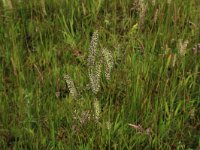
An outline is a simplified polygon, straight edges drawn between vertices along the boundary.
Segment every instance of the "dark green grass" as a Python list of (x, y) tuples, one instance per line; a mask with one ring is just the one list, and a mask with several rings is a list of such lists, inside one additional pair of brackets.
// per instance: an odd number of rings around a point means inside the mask
[[(0, 2), (0, 117), (0, 149), (131, 149), (200, 149), (200, 52), (194, 55), (192, 48), (200, 42), (200, 0), (177, 0), (168, 5), (166, 1), (158, 1), (154, 6), (149, 0), (144, 24), (140, 23), (139, 15), (136, 11), (131, 0), (110, 0), (100, 1), (92, 0), (80, 1), (70, 0), (66, 1), (58, 0), (50, 0), (45, 3), (47, 15), (43, 13), (41, 4), (37, 1), (29, 1), (25, 3), (13, 2), (13, 9), (9, 10)], [(97, 96), (100, 101), (102, 110), (100, 119), (98, 124), (94, 119), (88, 120), (84, 124), (74, 118), (74, 111), (94, 113), (93, 103), (94, 99), (91, 91), (85, 87), (89, 82), (87, 70), (87, 59), (91, 35), (98, 28), (100, 36), (99, 43), (101, 47), (105, 46), (113, 53), (115, 65), (112, 71), (111, 79), (108, 83), (103, 75), (101, 81), (101, 89)], [(70, 96), (63, 77), (67, 73), (72, 77), (81, 96), (79, 100), (73, 100)], [(179, 56), (178, 39), (189, 40), (186, 56)], [(144, 130), (149, 129), (150, 133), (141, 132), (128, 125), (129, 123), (142, 126)], [(173, 55), (177, 55), (177, 61), (173, 67)], [(133, 26), (138, 22), (138, 27), (134, 31)], [(61, 92), (60, 96), (56, 98), (56, 92)], [(155, 22), (155, 15), (157, 10), (158, 14)]]

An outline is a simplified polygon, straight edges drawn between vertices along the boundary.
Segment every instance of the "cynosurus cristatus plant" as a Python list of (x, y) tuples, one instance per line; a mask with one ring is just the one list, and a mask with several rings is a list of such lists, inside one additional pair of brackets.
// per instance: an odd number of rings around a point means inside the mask
[[(100, 89), (100, 83), (102, 68), (103, 65), (104, 67), (104, 73), (107, 80), (111, 79), (110, 78), (110, 74), (113, 67), (113, 58), (110, 52), (105, 48), (101, 49), (101, 51), (99, 51), (98, 46), (98, 31), (95, 31), (93, 34), (91, 41), (89, 50), (88, 63), (88, 71), (90, 83), (91, 88), (93, 93), (94, 93), (95, 97)], [(100, 103), (96, 97), (95, 99), (94, 104), (95, 118), (97, 122), (99, 118), (101, 110), (100, 109)]]
[[(97, 122), (100, 117), (101, 109), (99, 99), (98, 101), (97, 94), (100, 89), (100, 82), (102, 70), (103, 67), (104, 69), (104, 73), (107, 81), (108, 79), (109, 81), (110, 77), (111, 71), (113, 67), (114, 63), (113, 58), (110, 51), (109, 51), (105, 48), (104, 48), (100, 50), (98, 47), (98, 31), (95, 31), (93, 34), (90, 45), (89, 49), (89, 53), (87, 61), (88, 73), (90, 83), (90, 87), (92, 90), (94, 98), (95, 99), (93, 104), (94, 108), (94, 117)], [(70, 91), (70, 95), (75, 99), (77, 99), (78, 94), (75, 86), (73, 81), (69, 75), (65, 75), (64, 78)]]
[(110, 80), (110, 74), (113, 67), (113, 58), (110, 52), (105, 48), (102, 49), (102, 53), (104, 60), (105, 74), (106, 79), (109, 80)]
[(100, 51), (99, 52), (98, 45), (98, 31), (95, 31), (93, 34), (91, 41), (89, 50), (88, 63), (88, 71), (90, 82), (91, 87), (94, 94), (97, 94), (100, 88), (100, 79), (102, 70), (102, 66), (104, 66), (105, 71), (104, 72), (106, 79), (109, 80), (110, 78), (110, 74), (113, 67), (113, 58), (110, 51), (109, 51), (105, 48), (104, 48)]
[(99, 57), (99, 52), (97, 48), (98, 42), (98, 31), (95, 31), (93, 34), (91, 41), (89, 50), (88, 63), (88, 71), (90, 83), (91, 88), (93, 93), (96, 94), (97, 94), (100, 88), (100, 80), (102, 64), (102, 59), (99, 59), (99, 61), (97, 61), (97, 57)]
[(95, 98), (94, 103), (95, 117), (95, 118), (97, 122), (100, 117), (101, 110), (100, 107), (100, 102), (96, 99)]

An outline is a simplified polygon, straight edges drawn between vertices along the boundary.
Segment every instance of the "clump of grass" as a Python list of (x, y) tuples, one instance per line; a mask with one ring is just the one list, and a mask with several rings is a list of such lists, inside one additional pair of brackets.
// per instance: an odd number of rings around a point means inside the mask
[(90, 83), (92, 90), (95, 95), (97, 94), (100, 88), (100, 81), (102, 70), (102, 66), (104, 66), (104, 73), (107, 80), (111, 79), (110, 78), (111, 71), (113, 67), (114, 63), (113, 58), (111, 52), (106, 49), (107, 48), (102, 48), (101, 51), (98, 49), (98, 31), (95, 31), (92, 37), (89, 50), (88, 63), (88, 73), (90, 81)]
[[(104, 73), (107, 80), (110, 80), (111, 72), (112, 69), (114, 64), (113, 58), (111, 52), (106, 49), (107, 48), (102, 48), (101, 51), (99, 50), (98, 45), (98, 31), (95, 31), (92, 36), (89, 49), (89, 53), (87, 61), (88, 72), (90, 87), (94, 95), (94, 100), (93, 106), (94, 104), (95, 118), (97, 121), (100, 117), (101, 110), (100, 107), (100, 103), (97, 97), (97, 93), (99, 92), (100, 88), (100, 84), (102, 69), (104, 65)], [(78, 94), (77, 95), (77, 91), (73, 81), (69, 75), (65, 75), (64, 78), (67, 84), (70, 91), (70, 93), (72, 96), (72, 97), (76, 99)]]
[(98, 31), (95, 31), (93, 34), (91, 41), (89, 50), (88, 63), (88, 71), (90, 82), (91, 87), (92, 91), (95, 95), (96, 98), (95, 99), (94, 103), (95, 117), (97, 121), (99, 119), (101, 110), (100, 109), (100, 103), (96, 96), (100, 88), (100, 81), (101, 77), (102, 67), (104, 64), (104, 73), (107, 80), (110, 80), (110, 76), (112, 68), (114, 63), (113, 58), (110, 52), (105, 48), (103, 48), (100, 52), (98, 49)]

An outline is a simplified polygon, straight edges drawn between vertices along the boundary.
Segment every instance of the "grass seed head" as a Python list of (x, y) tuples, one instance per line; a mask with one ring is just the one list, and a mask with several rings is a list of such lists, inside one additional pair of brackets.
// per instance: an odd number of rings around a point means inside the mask
[(147, 8), (147, 4), (145, 4), (144, 0), (139, 0), (140, 11), (139, 12), (139, 22), (141, 27), (143, 27), (145, 20)]
[(98, 100), (96, 99), (95, 98), (94, 105), (95, 117), (96, 121), (98, 121), (100, 117), (101, 109), (100, 108), (100, 104)]
[(97, 57), (99, 57), (98, 48), (97, 50), (98, 42), (98, 31), (95, 31), (93, 34), (91, 41), (89, 50), (88, 63), (88, 71), (90, 83), (91, 88), (94, 94), (97, 94), (100, 88), (100, 79), (101, 75), (102, 61), (101, 59), (97, 60)]
[(102, 65), (100, 61), (99, 63), (94, 66), (93, 66), (88, 69), (89, 75), (90, 85), (92, 90), (94, 94), (97, 94), (100, 88), (100, 83), (101, 71)]
[(76, 88), (75, 87), (74, 83), (72, 79), (69, 75), (65, 75), (64, 78), (66, 82), (70, 92), (71, 96), (76, 99), (78, 95), (77, 92)]
[(184, 56), (186, 53), (188, 42), (188, 40), (183, 41), (182, 39), (179, 39), (178, 47), (179, 49), (179, 54), (182, 56)]
[(113, 67), (114, 62), (113, 64), (113, 58), (110, 52), (105, 48), (103, 48), (102, 51), (103, 59), (104, 59), (105, 73), (106, 79), (109, 80), (110, 78), (110, 74)]

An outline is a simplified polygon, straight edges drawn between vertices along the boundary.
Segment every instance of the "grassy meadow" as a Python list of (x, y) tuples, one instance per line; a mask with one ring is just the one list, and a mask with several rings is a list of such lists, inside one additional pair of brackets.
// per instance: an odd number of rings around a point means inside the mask
[(7, 150), (105, 150), (109, 149), (114, 150), (196, 150), (200, 149), (200, 0), (194, 0), (0, 0), (0, 150)]

